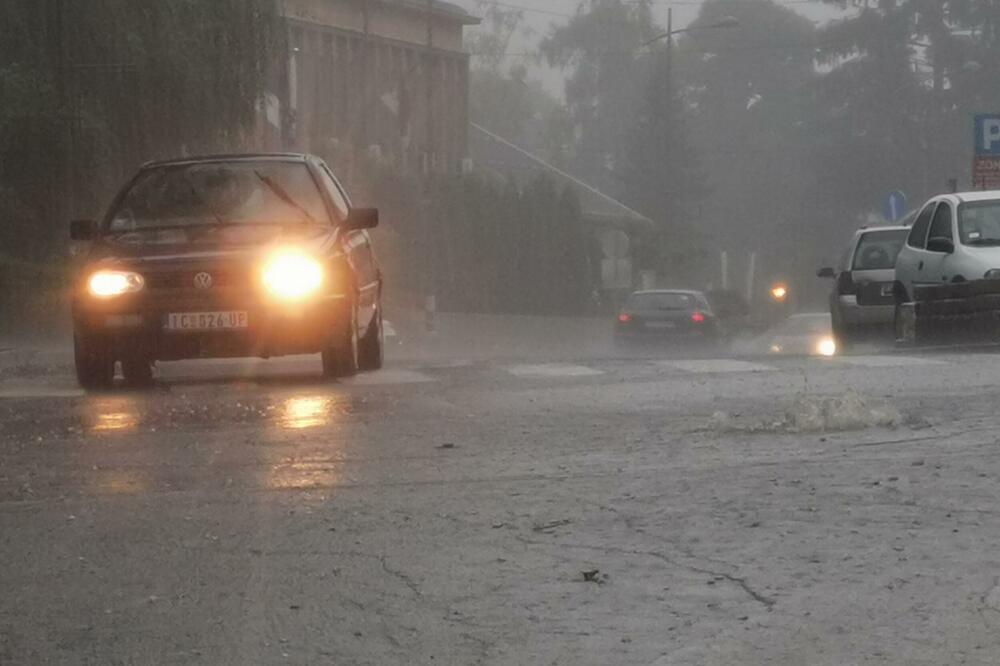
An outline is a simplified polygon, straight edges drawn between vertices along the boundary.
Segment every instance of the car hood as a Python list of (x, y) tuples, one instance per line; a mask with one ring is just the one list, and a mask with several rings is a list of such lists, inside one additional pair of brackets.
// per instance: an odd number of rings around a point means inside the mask
[(268, 226), (183, 229), (171, 229), (127, 233), (106, 237), (92, 247), (90, 259), (104, 263), (155, 264), (177, 261), (251, 258), (280, 247), (295, 247), (307, 252), (319, 252), (333, 242), (336, 233), (335, 229), (317, 226), (301, 227)]

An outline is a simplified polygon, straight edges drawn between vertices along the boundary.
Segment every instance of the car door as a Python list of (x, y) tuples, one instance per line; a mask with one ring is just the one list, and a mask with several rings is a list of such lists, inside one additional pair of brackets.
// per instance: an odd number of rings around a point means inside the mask
[(927, 258), (926, 243), (931, 223), (938, 204), (938, 200), (932, 200), (926, 204), (916, 218), (903, 248), (897, 257), (895, 269), (896, 281), (902, 284), (906, 291), (908, 301), (913, 299), (913, 287), (925, 281), (924, 270)]
[(947, 240), (954, 243), (953, 219), (954, 210), (950, 202), (946, 201), (940, 201), (936, 209), (929, 229), (926, 255), (923, 264), (921, 283), (926, 284), (938, 284), (948, 282), (951, 278), (948, 268), (949, 260), (953, 253), (930, 250), (931, 239)]

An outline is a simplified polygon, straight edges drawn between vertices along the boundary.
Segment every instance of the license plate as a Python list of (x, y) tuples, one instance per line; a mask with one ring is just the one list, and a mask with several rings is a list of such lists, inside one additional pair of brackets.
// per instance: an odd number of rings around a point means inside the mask
[(645, 327), (652, 329), (672, 329), (676, 328), (676, 323), (672, 322), (647, 322)]
[(215, 312), (173, 313), (166, 315), (165, 329), (171, 331), (201, 331), (246, 329), (248, 325), (248, 313), (244, 311), (219, 311)]
[(887, 297), (893, 295), (894, 288), (893, 290), (894, 284), (885, 284), (881, 286), (881, 295)]

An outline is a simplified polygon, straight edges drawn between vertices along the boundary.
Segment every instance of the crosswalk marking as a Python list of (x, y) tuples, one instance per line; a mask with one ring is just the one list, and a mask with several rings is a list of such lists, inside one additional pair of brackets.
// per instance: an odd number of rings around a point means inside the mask
[(936, 360), (917, 357), (888, 355), (864, 355), (862, 356), (844, 356), (836, 357), (831, 360), (836, 362), (854, 366), (878, 368), (891, 367), (905, 367), (939, 365), (943, 365), (944, 362)]
[(423, 373), (411, 370), (399, 369), (384, 369), (377, 372), (360, 374), (348, 380), (352, 384), (365, 386), (426, 383), (437, 381), (436, 379)]
[(22, 385), (5, 385), (0, 388), (0, 399), (43, 398), (65, 398), (80, 397), (85, 395), (84, 391), (78, 388), (70, 386), (59, 386), (32, 384), (24, 384)]
[(506, 368), (507, 372), (518, 377), (584, 377), (602, 375), (604, 372), (586, 366), (565, 364), (537, 364), (533, 365), (518, 365)]
[(727, 359), (700, 359), (694, 360), (660, 361), (658, 365), (696, 374), (731, 373), (764, 372), (776, 370), (772, 366), (744, 361)]

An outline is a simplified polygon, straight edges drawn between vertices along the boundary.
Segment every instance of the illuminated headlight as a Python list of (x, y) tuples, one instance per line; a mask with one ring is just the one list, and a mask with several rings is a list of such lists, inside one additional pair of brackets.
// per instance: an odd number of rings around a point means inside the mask
[(273, 295), (286, 300), (295, 300), (307, 297), (313, 294), (321, 287), (324, 277), (323, 267), (314, 259), (304, 254), (293, 252), (276, 254), (266, 263), (263, 273), (263, 282), (268, 291)]
[(106, 270), (101, 270), (91, 275), (87, 284), (89, 292), (92, 296), (100, 298), (108, 298), (141, 291), (144, 287), (144, 280), (142, 276), (134, 272)]
[(1000, 269), (991, 269), (986, 272), (983, 279), (1000, 279)]
[(819, 355), (827, 357), (831, 357), (835, 355), (837, 351), (837, 346), (835, 340), (831, 337), (825, 337), (820, 340), (817, 345), (816, 350)]
[(770, 292), (772, 299), (778, 302), (783, 302), (786, 298), (788, 294), (788, 289), (783, 285), (778, 284), (772, 287)]

